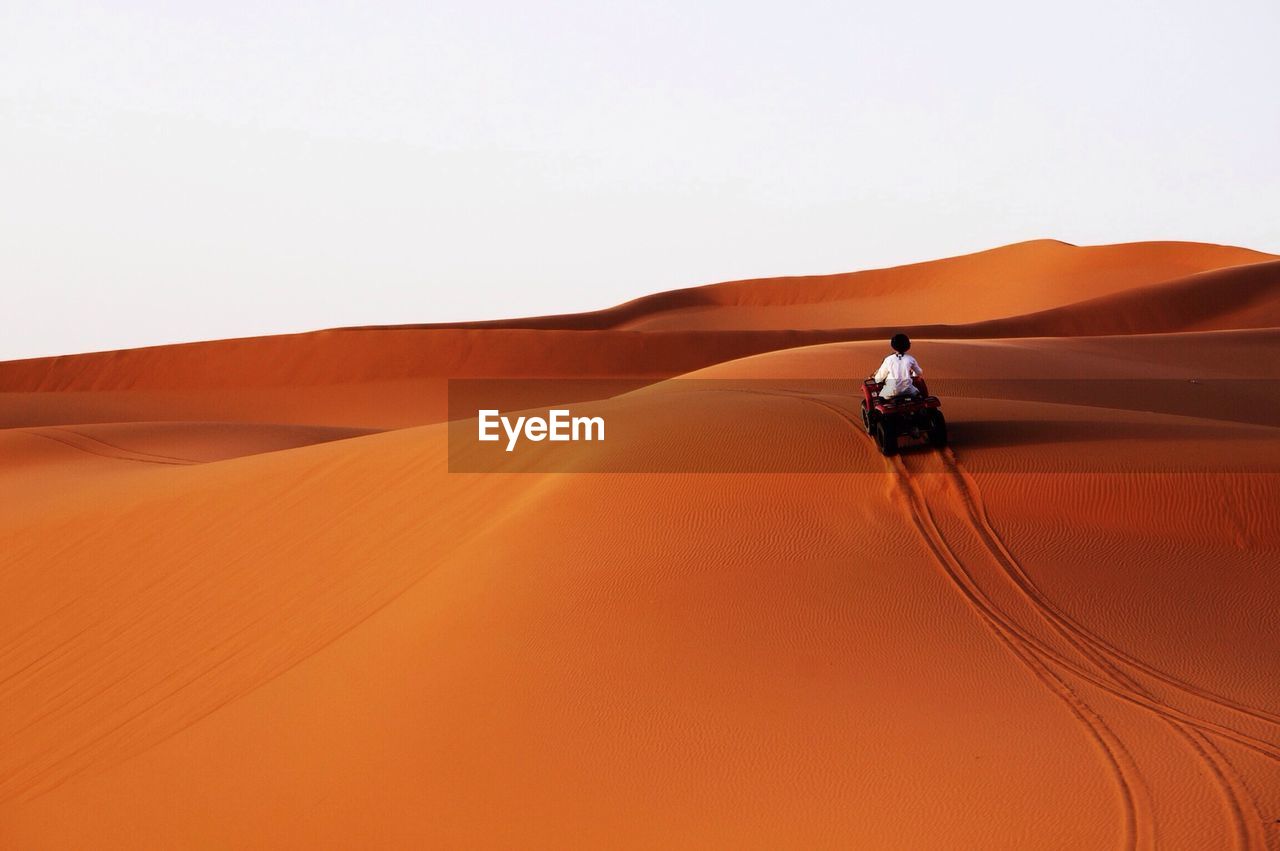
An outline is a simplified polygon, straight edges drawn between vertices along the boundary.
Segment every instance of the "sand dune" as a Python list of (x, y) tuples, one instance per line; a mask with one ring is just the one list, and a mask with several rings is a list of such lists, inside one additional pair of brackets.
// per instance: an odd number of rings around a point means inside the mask
[(1271, 255), (1234, 247), (1193, 243), (1142, 243), (1081, 247), (1053, 240), (1037, 240), (963, 256), (898, 267), (825, 276), (787, 277), (728, 282), (646, 296), (611, 309), (582, 314), (472, 323), (466, 327), (583, 330), (627, 329), (642, 330), (777, 330), (818, 329), (902, 323), (909, 317), (914, 324), (961, 324), (1031, 312), (1184, 277), (1201, 272), (1278, 259)]
[[(670, 303), (684, 303), (687, 291), (651, 297), (615, 309), (630, 317), (625, 324), (599, 318), (611, 312), (495, 323), (490, 327), (438, 326), (341, 329), (296, 335), (218, 341), (0, 363), (1, 427), (143, 420), (207, 420), (371, 428), (404, 427), (443, 419), (448, 377), (669, 377), (757, 353), (846, 340), (882, 340), (895, 330), (937, 339), (1100, 335), (1275, 327), (1280, 303), (1280, 260), (1243, 249), (1185, 243), (1146, 243), (1083, 249), (1043, 240), (932, 263), (825, 279), (776, 279), (706, 287), (743, 321), (708, 322), (703, 330), (618, 330), (627, 325), (661, 327)], [(826, 312), (826, 322), (775, 328), (794, 301)], [(868, 304), (882, 300), (901, 312), (893, 324), (874, 324), (888, 316)], [(925, 319), (947, 315), (1000, 317), (930, 325)], [(1006, 302), (1038, 310), (1020, 314), (1000, 306)], [(975, 296), (965, 282), (984, 281), (983, 296)]]
[[(695, 321), (687, 294), (627, 310), (632, 330), (494, 327), (348, 330), (0, 364), (6, 424), (0, 441), (0, 846), (19, 848), (567, 847), (1262, 848), (1280, 843), (1280, 620), (1279, 327), (1275, 260), (1236, 249), (1171, 243), (1085, 249), (1038, 242), (898, 271), (838, 277), (829, 324), (779, 330), (813, 305), (810, 280), (709, 287), (728, 314), (700, 329), (638, 330)], [(581, 410), (647, 425), (570, 456), (543, 444), (482, 474), (449, 473), (442, 394), (450, 376), (640, 377), (625, 393), (584, 383)], [(911, 321), (977, 268), (995, 281), (989, 303), (914, 348), (944, 398), (954, 446), (882, 458), (862, 430), (851, 389), (883, 354), (882, 330), (846, 328), (848, 303), (882, 298)], [(749, 457), (757, 473), (682, 472)], [(586, 465), (660, 472), (572, 474)]]

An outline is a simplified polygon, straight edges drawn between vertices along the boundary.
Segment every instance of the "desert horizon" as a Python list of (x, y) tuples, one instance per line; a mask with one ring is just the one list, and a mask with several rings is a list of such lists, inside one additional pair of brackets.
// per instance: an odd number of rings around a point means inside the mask
[[(748, 279), (650, 294), (598, 311), (503, 320), (336, 328), (0, 362), (0, 845), (15, 848), (481, 847), (1274, 848), (1280, 841), (1280, 440), (1280, 256), (1227, 245), (1170, 241), (1078, 246), (1046, 238), (910, 265), (828, 275)], [(863, 380), (879, 367), (902, 332), (947, 420), (943, 442), (904, 425), (887, 455), (863, 413)], [(497, 419), (566, 410), (600, 427), (583, 442), (552, 443)]]

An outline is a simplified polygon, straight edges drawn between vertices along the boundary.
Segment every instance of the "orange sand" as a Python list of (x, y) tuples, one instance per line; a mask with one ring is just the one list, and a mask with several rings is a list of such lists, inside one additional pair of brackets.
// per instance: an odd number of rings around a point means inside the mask
[[(596, 314), (459, 326), (354, 329), (3, 363), (0, 378), (0, 848), (738, 847), (1266, 849), (1280, 847), (1280, 464), (1274, 389), (1280, 376), (1280, 258), (1220, 246), (1168, 243), (1079, 248), (1045, 240), (917, 266), (836, 276), (733, 283), (654, 296)], [(866, 472), (838, 474), (603, 474), (446, 472), (445, 379), (466, 376), (642, 377), (654, 383), (624, 396), (583, 402), (583, 410), (641, 412), (657, 424), (699, 414), (760, 423), (752, 453), (854, 457)], [(881, 459), (856, 422), (856, 401), (805, 380), (861, 376), (876, 365), (895, 321), (922, 335), (913, 351), (948, 392), (953, 449)], [(983, 377), (1164, 381), (1100, 404), (989, 387)], [(789, 380), (793, 395), (685, 392), (680, 376)], [(675, 450), (701, 456), (734, 444), (713, 432)], [(621, 458), (659, 449), (624, 437), (597, 450)], [(1160, 389), (1195, 380), (1215, 406)]]

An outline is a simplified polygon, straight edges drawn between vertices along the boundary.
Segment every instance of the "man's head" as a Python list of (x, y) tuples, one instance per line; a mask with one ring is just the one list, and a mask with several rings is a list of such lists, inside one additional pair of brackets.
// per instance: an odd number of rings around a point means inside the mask
[(900, 354), (906, 353), (909, 349), (911, 345), (910, 339), (906, 334), (898, 333), (893, 336), (890, 341), (891, 348)]

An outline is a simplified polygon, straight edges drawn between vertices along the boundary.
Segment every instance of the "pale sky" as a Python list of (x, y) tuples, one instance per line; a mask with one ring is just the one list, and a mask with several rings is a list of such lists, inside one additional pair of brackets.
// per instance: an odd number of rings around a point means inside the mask
[(1011, 2), (785, 2), (428, 0), (414, 3), (78, 2), (0, 0), (0, 271), (4, 296), (0, 359), (360, 324), (484, 319), (600, 308), (653, 291), (743, 277), (834, 272), (929, 259), (1043, 236), (1084, 243), (1179, 239), (1229, 243), (1280, 253), (1280, 8), (1276, 0)]

